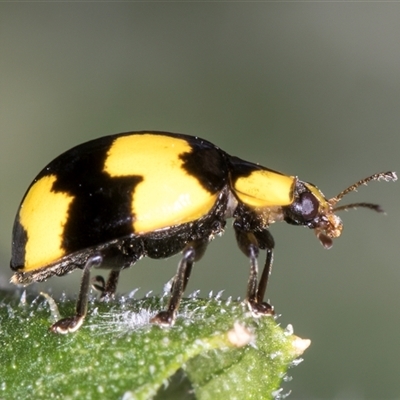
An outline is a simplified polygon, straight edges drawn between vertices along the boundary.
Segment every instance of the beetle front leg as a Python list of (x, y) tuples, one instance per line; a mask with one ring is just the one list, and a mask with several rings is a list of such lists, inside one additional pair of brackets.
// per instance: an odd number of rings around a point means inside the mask
[(235, 233), (238, 246), (242, 251), (250, 260), (250, 273), (247, 287), (246, 300), (253, 314), (257, 316), (262, 315), (273, 315), (274, 313), (273, 307), (270, 304), (263, 301), (271, 265), (272, 263), (272, 249), (267, 248), (267, 257), (265, 266), (259, 284), (258, 281), (258, 262), (257, 258), (259, 253), (260, 248), (265, 249), (265, 242), (257, 240), (263, 237), (258, 238), (255, 233), (243, 230), (237, 220), (234, 224)]
[(101, 264), (102, 260), (102, 255), (94, 255), (88, 259), (83, 270), (80, 289), (76, 306), (76, 310), (75, 315), (61, 319), (55, 323), (50, 327), (50, 331), (63, 334), (70, 333), (77, 331), (81, 326), (86, 316), (87, 310), (88, 297), (90, 285), (90, 270), (93, 266), (97, 266)]
[(268, 229), (266, 229), (254, 233), (261, 249), (266, 250), (266, 258), (264, 267), (259, 283), (257, 291), (257, 302), (262, 303), (264, 299), (269, 277), (271, 273), (273, 260), (273, 251), (275, 244), (274, 240), (271, 234)]
[(194, 262), (199, 260), (204, 255), (209, 240), (201, 240), (199, 241), (195, 241), (188, 244), (183, 251), (183, 256), (178, 266), (178, 269), (173, 281), (171, 289), (171, 295), (166, 310), (160, 312), (150, 320), (152, 322), (164, 326), (171, 326), (174, 322), (179, 305), (187, 285)]
[(264, 298), (268, 282), (269, 276), (271, 272), (273, 259), (273, 250), (267, 247), (266, 252), (267, 252), (266, 259), (264, 267), (263, 272), (260, 279), (257, 291), (257, 303), (263, 303)]

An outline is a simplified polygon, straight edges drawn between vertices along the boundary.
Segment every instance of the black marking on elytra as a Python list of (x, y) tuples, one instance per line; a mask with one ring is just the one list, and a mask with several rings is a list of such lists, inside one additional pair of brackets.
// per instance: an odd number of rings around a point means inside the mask
[(64, 226), (62, 246), (66, 253), (70, 253), (118, 238), (132, 234), (133, 230), (132, 221), (134, 217), (131, 207), (133, 193), (137, 184), (144, 179), (140, 176), (132, 176), (112, 177), (103, 170), (108, 151), (113, 141), (113, 137), (107, 137), (100, 140), (92, 141), (76, 147), (60, 156), (50, 163), (46, 169), (46, 175), (54, 174), (57, 178), (52, 187), (53, 192), (62, 192), (74, 197), (68, 211), (68, 218)]
[(187, 140), (192, 149), (191, 151), (180, 155), (180, 158), (183, 162), (183, 167), (188, 173), (196, 178), (204, 188), (212, 194), (214, 194), (218, 192), (226, 185), (228, 176), (228, 168), (224, 152), (208, 142), (197, 139), (198, 140)]
[(14, 223), (13, 232), (13, 236), (12, 256), (10, 264), (11, 269), (16, 270), (23, 268), (25, 261), (25, 251), (28, 238), (27, 232), (24, 228), (20, 222), (20, 219), (18, 215)]

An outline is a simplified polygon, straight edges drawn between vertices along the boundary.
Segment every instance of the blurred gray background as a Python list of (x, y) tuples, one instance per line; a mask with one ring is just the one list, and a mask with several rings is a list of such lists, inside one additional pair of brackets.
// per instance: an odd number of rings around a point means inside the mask
[[(186, 133), (206, 138), (230, 153), (314, 183), (330, 198), (353, 182), (375, 172), (392, 169), (399, 171), (400, 83), (400, 3), (291, 3), (90, 3), (1, 3), (0, 13), (0, 282), (8, 288), (11, 232), (14, 217), (24, 192), (37, 173), (58, 154), (79, 143), (111, 133), (148, 129)], [(383, 204), (387, 216), (364, 210), (343, 213), (344, 233), (331, 250), (325, 251), (309, 230), (277, 223), (271, 229), (276, 241), (275, 264), (268, 295), (280, 316), (281, 325), (293, 324), (295, 334), (313, 340), (302, 365), (290, 372), (294, 379), (286, 386), (293, 391), (290, 399), (400, 399), (400, 348), (399, 183), (373, 183), (348, 196), (347, 201), (369, 201)], [(248, 260), (238, 251), (230, 227), (224, 237), (215, 239), (204, 258), (194, 269), (188, 292), (199, 289), (205, 297), (210, 290), (225, 290), (225, 296), (244, 296), (248, 272)], [(160, 294), (164, 283), (175, 273), (177, 257), (166, 261), (145, 260), (122, 275), (121, 294), (140, 286), (139, 297), (151, 290)], [(39, 287), (46, 290), (77, 292), (80, 273), (76, 272), (66, 277), (53, 279)]]

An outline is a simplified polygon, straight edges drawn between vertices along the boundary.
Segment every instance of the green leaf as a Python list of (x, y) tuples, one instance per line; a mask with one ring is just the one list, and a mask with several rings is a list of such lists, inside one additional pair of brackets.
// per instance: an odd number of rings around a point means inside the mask
[[(48, 328), (54, 320), (51, 316), (48, 302), (41, 296), (25, 301), (3, 299), (0, 303), (0, 399), (26, 398), (41, 399), (149, 399), (157, 395), (164, 400), (172, 389), (168, 387), (170, 378), (178, 375), (178, 379), (173, 380), (173, 399), (180, 398), (191, 389), (191, 399), (269, 399), (276, 395), (287, 369), (309, 344), (309, 340), (302, 340), (279, 327), (272, 317), (254, 318), (242, 303), (220, 300), (216, 298), (206, 300), (194, 298), (183, 300), (175, 325), (170, 328), (160, 328), (149, 323), (149, 319), (166, 305), (166, 299), (153, 297), (140, 300), (124, 297), (114, 302), (104, 303), (93, 299), (89, 307), (89, 313), (82, 328), (74, 334), (58, 335), (49, 332)], [(74, 313), (75, 303), (70, 300), (60, 301), (59, 310), (63, 317)], [(186, 377), (181, 385), (182, 369)], [(180, 386), (184, 390), (178, 396)]]

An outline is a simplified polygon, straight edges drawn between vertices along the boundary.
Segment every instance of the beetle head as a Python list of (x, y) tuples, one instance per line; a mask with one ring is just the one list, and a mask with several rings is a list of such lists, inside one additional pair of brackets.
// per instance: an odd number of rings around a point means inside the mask
[(297, 225), (307, 226), (312, 229), (323, 246), (328, 249), (334, 244), (332, 239), (340, 236), (343, 228), (343, 224), (340, 218), (335, 213), (339, 211), (354, 209), (362, 207), (366, 208), (379, 212), (383, 212), (383, 210), (379, 205), (365, 202), (357, 203), (353, 203), (341, 206), (336, 206), (339, 201), (347, 194), (355, 190), (360, 186), (374, 180), (396, 181), (397, 177), (395, 172), (385, 172), (372, 175), (355, 183), (347, 188), (331, 199), (326, 199), (322, 192), (318, 188), (312, 184), (300, 181), (296, 181), (295, 196), (294, 200), (291, 205), (284, 208), (284, 218), (286, 222)]

